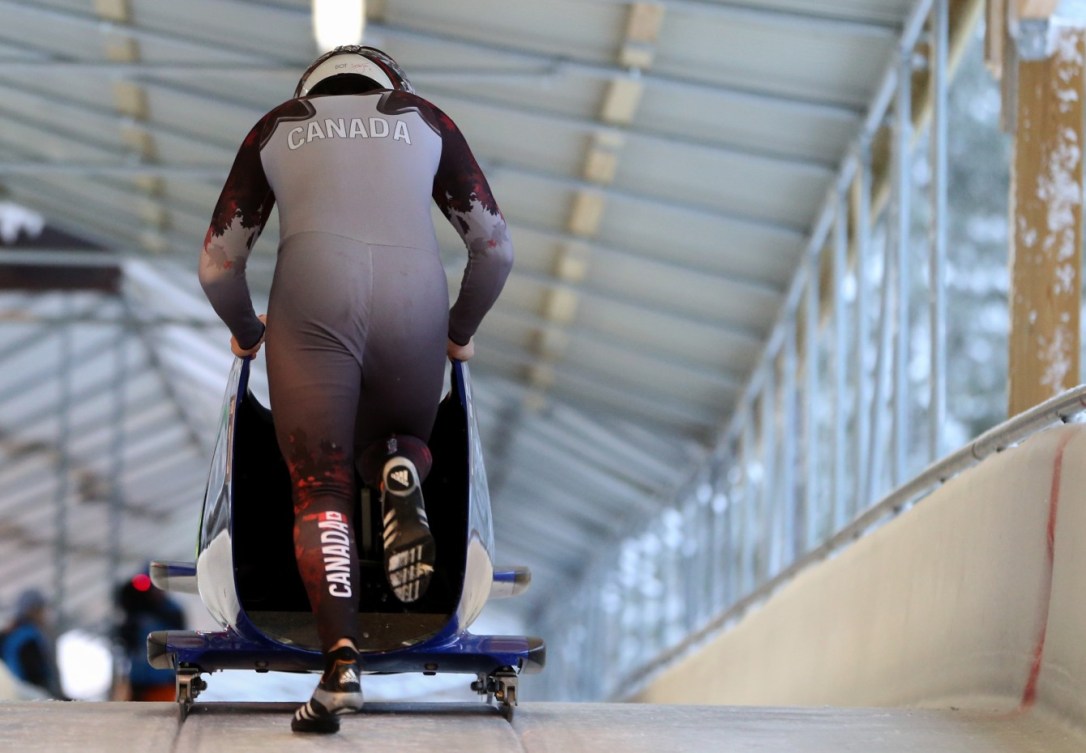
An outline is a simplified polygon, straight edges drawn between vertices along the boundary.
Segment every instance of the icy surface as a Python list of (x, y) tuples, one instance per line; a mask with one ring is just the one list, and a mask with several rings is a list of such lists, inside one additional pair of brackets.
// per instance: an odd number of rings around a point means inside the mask
[(1086, 740), (1034, 713), (1013, 715), (951, 710), (886, 709), (776, 708), (675, 705), (526, 703), (518, 708), (511, 724), (493, 707), (478, 703), (371, 704), (360, 714), (343, 717), (341, 731), (334, 736), (304, 736), (291, 733), (289, 725), (294, 703), (197, 704), (182, 723), (173, 704), (68, 703), (40, 702), (0, 705), (0, 729), (6, 750), (40, 750), (54, 753), (110, 751), (149, 751), (179, 753), (363, 750), (391, 753), (406, 751), (457, 753), (582, 753), (608, 751), (627, 753), (661, 753), (665, 751), (745, 751), (805, 753), (946, 751), (950, 753), (1077, 753), (1086, 748)]

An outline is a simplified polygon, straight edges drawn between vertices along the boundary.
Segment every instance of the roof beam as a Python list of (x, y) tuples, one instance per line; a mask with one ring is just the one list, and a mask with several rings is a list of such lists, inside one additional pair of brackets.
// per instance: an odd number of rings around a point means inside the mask
[[(814, 7), (824, 9), (825, 13), (817, 13), (759, 7), (756, 0), (737, 1), (719, 0), (655, 0), (655, 3), (672, 13), (695, 15), (732, 21), (737, 20), (755, 20), (780, 26), (794, 27), (798, 33), (814, 27), (819, 30), (833, 30), (884, 37), (898, 31), (899, 27), (895, 12), (888, 13), (885, 23), (872, 19), (865, 22), (852, 19), (853, 12), (842, 11), (840, 16), (836, 15), (834, 6), (824, 3)], [(630, 0), (583, 0), (584, 2), (607, 5), (626, 5)]]
[(160, 32), (98, 16), (97, 12), (93, 15), (52, 8), (43, 7), (39, 4), (13, 0), (0, 0), (0, 8), (6, 8), (5, 15), (13, 13), (23, 13), (41, 18), (52, 24), (67, 24), (102, 36), (121, 35), (140, 42), (164, 43), (176, 46), (190, 46), (194, 53), (207, 56), (209, 60), (232, 64), (236, 61), (252, 63), (254, 59), (261, 59), (274, 63), (283, 63), (284, 59), (254, 51), (234, 52), (220, 44), (216, 44), (208, 40), (196, 40), (184, 37), (177, 33)]
[[(706, 432), (718, 425), (721, 417), (730, 409), (730, 403), (722, 402), (711, 410), (691, 405), (687, 402), (659, 392), (649, 395), (643, 393), (632, 396), (630, 391), (619, 387), (613, 374), (564, 363), (555, 367), (555, 382), (552, 389), (565, 400), (576, 405), (590, 405), (595, 401), (606, 403), (614, 410), (669, 426), (672, 430), (682, 427), (699, 427)], [(489, 350), (487, 359), (492, 368), (515, 376), (518, 380), (523, 378), (523, 371), (535, 364), (535, 358), (516, 343), (505, 342), (502, 347)]]
[[(579, 292), (590, 265), (591, 244), (581, 241), (590, 241), (598, 235), (606, 208), (607, 192), (598, 189), (613, 183), (625, 138), (619, 129), (594, 130), (582, 163), (581, 174), (592, 187), (584, 186), (576, 188), (565, 226), (571, 238), (557, 245), (553, 265), (554, 275), (563, 284), (549, 288), (544, 297), (540, 313), (547, 326), (539, 332), (534, 345), (539, 358), (528, 371), (530, 389), (525, 399), (530, 410), (539, 410), (546, 402), (548, 389), (553, 381), (553, 364), (562, 360), (569, 340), (569, 329), (576, 319)], [(609, 126), (625, 127), (632, 124), (644, 88), (639, 74), (652, 63), (655, 44), (663, 17), (662, 5), (637, 1), (629, 6), (624, 39), (618, 54), (620, 65), (630, 71), (609, 81), (599, 108), (598, 119)]]
[[(26, 336), (6, 342), (0, 349), (0, 364), (4, 360), (39, 344), (43, 336), (52, 330), (57, 328), (69, 320), (65, 318), (60, 324), (44, 326)], [(110, 297), (98, 294), (94, 297), (88, 305), (83, 308), (82, 312), (73, 312), (74, 316), (91, 315), (105, 307), (111, 301)]]
[(633, 466), (646, 473), (646, 477), (650, 478), (653, 486), (666, 486), (673, 483), (676, 472), (686, 470), (676, 468), (673, 463), (661, 458), (654, 447), (644, 447), (634, 442), (632, 438), (620, 436), (614, 427), (563, 406), (557, 406), (552, 415), (553, 420), (567, 436), (578, 435), (585, 440), (584, 443), (608, 454), (612, 463), (618, 461), (624, 466)]
[[(555, 337), (564, 337), (567, 348), (571, 342), (580, 342), (602, 353), (619, 349), (640, 352), (643, 359), (650, 367), (667, 368), (673, 373), (681, 373), (687, 377), (705, 382), (716, 389), (738, 391), (743, 387), (745, 375), (722, 368), (712, 368), (680, 359), (668, 353), (647, 352), (642, 343), (630, 341), (625, 341), (610, 335), (598, 334), (585, 323), (569, 334), (558, 333)], [(488, 317), (493, 316), (495, 322), (511, 319), (526, 329), (537, 328), (550, 334), (547, 324), (531, 314), (501, 306), (492, 310)]]
[[(126, 63), (93, 61), (35, 60), (22, 61), (0, 60), (0, 72), (69, 73), (96, 73), (105, 76), (150, 76), (156, 79), (203, 78), (212, 73), (226, 77), (279, 76), (296, 72), (296, 66), (274, 67), (257, 64), (230, 63), (227, 69), (220, 63), (161, 63), (141, 61)], [(529, 107), (492, 100), (473, 93), (471, 104), (488, 106), (528, 116), (559, 128), (591, 133), (601, 141), (599, 149), (605, 151), (614, 147), (606, 143), (605, 132), (624, 138), (636, 138), (654, 142), (708, 149), (754, 158), (781, 161), (797, 165), (829, 170), (836, 168), (836, 162), (759, 152), (722, 143), (718, 144), (673, 134), (658, 132), (625, 125), (621, 130), (602, 128), (598, 120), (536, 110)], [(456, 72), (445, 69), (428, 73), (428, 69), (412, 70), (412, 78), (459, 81), (481, 79), (524, 78), (524, 74), (512, 73), (504, 70)], [(843, 127), (855, 127), (861, 121), (858, 110), (838, 113)], [(181, 132), (170, 131), (160, 124), (153, 124), (154, 133), (167, 133), (184, 138), (195, 138)], [(468, 102), (461, 93), (443, 94), (443, 101)], [(93, 112), (103, 112), (84, 103), (68, 100), (67, 104)], [(145, 88), (170, 86), (161, 80), (142, 81)], [(222, 99), (201, 93), (205, 98), (220, 103)], [(250, 108), (254, 118), (259, 117), (258, 108)], [(35, 93), (23, 90), (28, 96)], [(786, 111), (781, 117), (791, 116)]]
[[(691, 325), (713, 328), (718, 336), (722, 335), (745, 344), (756, 346), (764, 341), (759, 332), (749, 327), (734, 325), (722, 320), (695, 316), (687, 312), (646, 303), (634, 303), (615, 294), (600, 290), (590, 286), (580, 286), (578, 292), (581, 297), (624, 308), (635, 307), (638, 311), (673, 320), (676, 325)], [(547, 275), (530, 271), (513, 270), (514, 279), (521, 278), (541, 285), (552, 286), (556, 281)], [(543, 329), (551, 323), (546, 317), (530, 314), (515, 314), (508, 309), (504, 309), (508, 314), (520, 317), (524, 321), (531, 320), (531, 325)], [(454, 278), (456, 270), (446, 270)]]
[[(508, 65), (513, 60), (527, 65), (548, 66), (553, 78), (570, 75), (608, 81), (625, 74), (625, 70), (618, 66), (574, 60), (569, 57), (549, 56), (472, 40), (453, 39), (446, 36), (387, 24), (371, 24), (369, 28), (386, 36), (442, 43), (468, 48), (477, 53), (481, 50), (505, 58)], [(751, 99), (801, 111), (856, 115), (861, 109), (852, 105), (760, 92), (724, 84), (710, 84), (691, 79), (677, 78), (656, 73), (646, 73), (641, 78), (647, 88), (659, 87), (679, 89), (706, 96)], [(622, 5), (628, 5), (628, 0), (622, 0)]]
[[(663, 271), (696, 275), (702, 279), (710, 278), (721, 287), (722, 292), (728, 288), (742, 289), (744, 291), (783, 299), (786, 289), (769, 282), (743, 275), (728, 272), (712, 271), (705, 268), (652, 256), (643, 252), (617, 248), (594, 240), (591, 243), (591, 253), (595, 255), (616, 256), (639, 260), (652, 265)], [(525, 218), (515, 217), (514, 224), (517, 228), (545, 238), (553, 242), (574, 241), (574, 236), (532, 223)], [(557, 269), (554, 276), (560, 280), (578, 281), (584, 278), (587, 271), (578, 268), (573, 270)], [(561, 264), (587, 265), (589, 258), (574, 253), (562, 259)]]
[[(212, 446), (204, 439), (204, 435), (191, 411), (188, 402), (182, 399), (173, 383), (172, 378), (167, 372), (158, 350), (160, 343), (151, 336), (146, 326), (138, 325), (133, 328), (139, 338), (143, 342), (150, 365), (158, 376), (168, 400), (172, 403), (185, 428), (188, 439), (191, 445), (202, 452), (211, 452)], [(125, 298), (126, 311), (134, 319), (138, 319), (132, 311), (130, 302)]]
[(585, 531), (586, 520), (576, 520), (571, 516), (557, 515), (551, 510), (529, 505), (518, 506), (516, 517), (517, 524), (529, 532), (533, 539), (550, 537), (550, 547), (558, 546), (580, 551), (590, 547), (598, 538), (600, 531)]
[(36, 247), (29, 249), (14, 247), (0, 246), (0, 265), (20, 265), (78, 267), (97, 267), (110, 268), (118, 266), (124, 259), (115, 253), (83, 249), (55, 249)]
[[(311, 61), (297, 62), (263, 55), (256, 51), (226, 55), (222, 46), (209, 40), (197, 40), (153, 31), (133, 26), (120, 27), (98, 21), (94, 17), (53, 9), (47, 9), (14, 0), (0, 0), (0, 7), (41, 15), (57, 22), (81, 25), (96, 33), (113, 32), (128, 34), (139, 40), (189, 44), (197, 51), (229, 64), (232, 70), (237, 66), (252, 66), (254, 58), (266, 60), (270, 64), (287, 66), (286, 70), (297, 74), (299, 65), (307, 65)], [(377, 34), (437, 41), (484, 51), (508, 58), (496, 67), (508, 69), (508, 59), (513, 58), (537, 67), (527, 72), (534, 77), (544, 75), (552, 77), (570, 74), (610, 79), (625, 72), (619, 67), (572, 61), (567, 58), (529, 53), (496, 45), (451, 38), (447, 36), (413, 30), (382, 23), (370, 23), (369, 28)], [(755, 93), (735, 87), (717, 86), (695, 81), (653, 75), (642, 77), (647, 86), (658, 85), (689, 88), (716, 95), (728, 92), (744, 97), (752, 97), (806, 108), (815, 107), (856, 114), (857, 110), (852, 107), (791, 97)], [(462, 81), (472, 72), (442, 69), (431, 72), (436, 78)], [(186, 70), (184, 62), (179, 62), (170, 66), (178, 72)], [(425, 78), (421, 71), (412, 73), (412, 78)], [(711, 11), (711, 5), (696, 3), (702, 8)], [(308, 11), (293, 11), (308, 18)], [(629, 0), (614, 0), (627, 6)], [(291, 9), (278, 8), (286, 12)]]
[(569, 508), (575, 516), (591, 519), (599, 532), (615, 533), (615, 518), (650, 515), (658, 511), (659, 497), (650, 497), (632, 490), (617, 495), (608, 491), (580, 485), (576, 477), (567, 478), (565, 473), (555, 473), (552, 465), (546, 468), (531, 465), (516, 476), (516, 480), (505, 493), (505, 497), (515, 497), (519, 500), (518, 504), (532, 504), (532, 500), (541, 497), (537, 489), (547, 489), (560, 492), (548, 506), (552, 514), (561, 515)]
[[(583, 539), (593, 542), (608, 538), (614, 531), (617, 512), (614, 505), (615, 497), (609, 497), (606, 493), (579, 485), (571, 478), (560, 484), (553, 483), (559, 474), (541, 469), (529, 468), (527, 473), (517, 475), (516, 480), (505, 494), (505, 498), (517, 498), (516, 506), (509, 508), (509, 519), (519, 519), (524, 508), (539, 509), (540, 505), (532, 502), (548, 494), (558, 493), (556, 497), (561, 503), (551, 502), (545, 506), (545, 516), (561, 518), (574, 524)], [(621, 512), (643, 513), (640, 505), (632, 504)], [(616, 499), (628, 499), (624, 496)], [(544, 489), (544, 495), (539, 494)]]
[(507, 562), (511, 561), (530, 566), (533, 576), (533, 589), (523, 596), (516, 597), (531, 602), (538, 598), (539, 583), (549, 581), (557, 583), (568, 583), (578, 574), (580, 570), (562, 568), (556, 562), (561, 561), (568, 561), (566, 557), (555, 557), (555, 542), (540, 534), (539, 530), (528, 528), (520, 522), (495, 520), (496, 544), (502, 552), (514, 551), (512, 555), (504, 555), (498, 558), (498, 562)]
[[(569, 231), (586, 239), (597, 229), (605, 201), (619, 200), (652, 206), (664, 206), (687, 214), (728, 220), (772, 232), (786, 232), (799, 238), (806, 237), (807, 228), (730, 213), (709, 205), (702, 206), (670, 200), (665, 197), (640, 194), (581, 179), (499, 162), (482, 161), (489, 175), (502, 171), (549, 182), (569, 189), (578, 197), (575, 201), (575, 223)], [(108, 175), (122, 177), (167, 177), (224, 180), (234, 153), (231, 148), (221, 147), (222, 164), (203, 166), (166, 165), (150, 162), (131, 163), (129, 155), (112, 151), (81, 139), (83, 146), (95, 149), (115, 161), (104, 163), (56, 163), (40, 161), (16, 162), (0, 162), (0, 175), (33, 173), (48, 174)], [(51, 127), (50, 123), (34, 118), (23, 118), (27, 122), (41, 128)], [(832, 178), (829, 170), (808, 167), (799, 169), (814, 169)], [(148, 126), (147, 130), (153, 135), (154, 129)]]
[[(6, 383), (0, 391), (0, 402), (8, 402), (21, 397), (41, 387), (49, 378), (57, 376), (57, 364), (53, 362), (46, 362), (37, 371), (21, 372), (18, 380)], [(85, 367), (98, 358), (108, 354), (102, 347), (101, 339), (89, 340), (84, 339), (73, 352), (72, 359)], [(81, 400), (89, 398), (95, 393), (88, 391), (88, 385), (84, 383), (79, 394), (72, 396)], [(55, 411), (56, 406), (51, 404), (39, 415), (33, 417), (38, 420)], [(105, 377), (106, 383), (102, 385), (103, 391), (111, 385), (111, 377)], [(67, 322), (51, 329), (63, 331)], [(33, 345), (37, 345), (41, 339), (37, 337)]]
[[(608, 495), (627, 496), (660, 486), (660, 479), (644, 473), (638, 474), (637, 469), (601, 456), (599, 451), (591, 447), (577, 443), (545, 420), (540, 420), (523, 427), (515, 436), (510, 452), (511, 458), (525, 452), (532, 457), (548, 457), (576, 478), (573, 487), (580, 488), (586, 486)], [(548, 483), (566, 486), (570, 480), (563, 481), (553, 478)]]
[(539, 455), (552, 457), (561, 468), (579, 467), (594, 479), (597, 486), (608, 492), (626, 497), (638, 497), (673, 482), (673, 473), (662, 477), (637, 463), (612, 454), (591, 442), (577, 441), (582, 438), (571, 436), (553, 423), (541, 421), (534, 423), (530, 431), (526, 429), (519, 433), (517, 442), (528, 441), (531, 445), (528, 454), (533, 457)]

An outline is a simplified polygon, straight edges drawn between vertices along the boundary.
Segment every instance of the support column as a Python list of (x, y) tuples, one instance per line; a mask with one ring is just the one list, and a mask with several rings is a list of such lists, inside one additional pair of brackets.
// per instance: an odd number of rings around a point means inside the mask
[(1011, 321), (1009, 374), (1009, 415), (1015, 415), (1079, 383), (1082, 218), (1083, 66), (1086, 55), (1086, 32), (1074, 25), (1046, 24), (1044, 57), (1026, 60), (1021, 38), (1015, 72), (1015, 141), (1011, 178)]

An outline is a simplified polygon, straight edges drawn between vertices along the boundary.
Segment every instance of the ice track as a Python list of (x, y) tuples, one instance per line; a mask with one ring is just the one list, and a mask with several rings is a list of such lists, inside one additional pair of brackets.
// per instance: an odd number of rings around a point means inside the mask
[(159, 753), (270, 753), (287, 750), (476, 753), (660, 753), (664, 751), (755, 751), (759, 753), (840, 753), (844, 751), (906, 753), (946, 751), (956, 753), (1080, 753), (1086, 749), (1086, 739), (1034, 712), (1009, 715), (947, 710), (787, 708), (629, 704), (523, 703), (510, 723), (495, 708), (476, 703), (372, 704), (361, 714), (344, 717), (340, 733), (330, 736), (293, 734), (289, 728), (294, 703), (196, 704), (182, 722), (175, 704), (70, 703), (44, 702), (0, 705), (0, 746), (4, 751), (56, 753), (126, 753), (144, 751)]

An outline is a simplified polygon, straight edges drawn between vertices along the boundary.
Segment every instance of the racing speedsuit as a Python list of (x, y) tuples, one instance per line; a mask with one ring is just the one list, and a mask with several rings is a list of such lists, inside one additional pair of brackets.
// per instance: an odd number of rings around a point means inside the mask
[[(199, 279), (212, 305), (243, 349), (259, 343), (265, 329), (255, 313), (245, 275), (246, 261), (274, 206), (278, 205), (280, 240), (267, 317), (266, 350), (271, 405), (279, 446), (291, 474), (295, 519), (295, 550), (325, 651), (340, 637), (355, 637), (358, 602), (358, 563), (351, 524), (350, 537), (348, 573), (329, 574), (320, 531), (331, 520), (351, 521), (357, 497), (353, 476), (356, 464), (366, 483), (375, 485), (389, 437), (425, 476), (431, 462), (426, 445), (435, 420), (445, 368), (446, 339), (466, 345), (503, 288), (513, 260), (507, 226), (485, 178), (460, 131), (449, 117), (425, 99), (403, 91), (378, 90), (368, 93), (291, 99), (266, 114), (245, 137), (215, 208), (200, 259)], [(462, 237), (469, 255), (455, 303), (449, 309), (448, 285), (431, 217), (432, 199)]]

